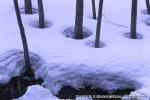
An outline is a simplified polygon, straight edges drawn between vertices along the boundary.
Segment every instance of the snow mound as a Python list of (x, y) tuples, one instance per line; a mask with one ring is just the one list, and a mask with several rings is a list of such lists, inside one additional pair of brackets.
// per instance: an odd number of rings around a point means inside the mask
[[(136, 81), (129, 77), (124, 76), (119, 73), (110, 73), (104, 72), (100, 70), (92, 71), (91, 69), (87, 70), (86, 67), (87, 66), (82, 66), (82, 68), (81, 70), (78, 65), (78, 67), (80, 69), (63, 69), (57, 65), (56, 65), (52, 67), (47, 69), (47, 73), (43, 76), (45, 80), (43, 84), (41, 84), (45, 87), (50, 89), (54, 95), (57, 95), (59, 91), (60, 91), (62, 87), (66, 86), (70, 86), (78, 90), (79, 88), (83, 88), (85, 86), (83, 85), (92, 86), (92, 88), (100, 88), (109, 92), (109, 93), (113, 93), (115, 90), (122, 89), (126, 89), (126, 88), (138, 90), (136, 89), (141, 88), (141, 84), (137, 81)], [(78, 68), (77, 67), (73, 66), (76, 68)]]
[(149, 98), (150, 92), (149, 93), (150, 87), (146, 87), (148, 88), (143, 88), (131, 93), (129, 96), (125, 96), (121, 99), (124, 100), (150, 100), (150, 96)]
[[(0, 85), (2, 85), (8, 83), (9, 81), (12, 77), (19, 76), (24, 70), (24, 66), (25, 66), (23, 53), (22, 51), (17, 49), (12, 49), (14, 50), (10, 50), (6, 52), (1, 55), (0, 56)], [(33, 53), (30, 53), (30, 58), (31, 64), (33, 68), (33, 69), (37, 69), (35, 73), (39, 71), (38, 68), (41, 67), (43, 62), (41, 58), (37, 55)]]
[[(44, 88), (39, 85), (35, 85), (28, 87), (27, 92), (21, 97), (17, 99), (14, 100), (61, 100), (56, 97), (52, 95), (50, 91)], [(80, 97), (76, 98), (76, 100), (93, 100), (91, 98), (85, 97)], [(68, 98), (67, 100), (69, 100)]]
[(28, 87), (27, 91), (24, 96), (21, 97), (16, 100), (60, 100), (58, 99), (52, 95), (50, 91), (44, 88), (39, 85), (34, 85), (29, 87)]

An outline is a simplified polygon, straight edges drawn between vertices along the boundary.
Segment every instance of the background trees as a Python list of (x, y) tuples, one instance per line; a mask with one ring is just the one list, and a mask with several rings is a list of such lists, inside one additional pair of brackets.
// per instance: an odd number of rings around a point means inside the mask
[(42, 0), (36, 0), (38, 1), (38, 5), (39, 17), (39, 28), (45, 28), (45, 22), (44, 15), (43, 2)]
[(136, 29), (137, 25), (137, 8), (138, 0), (132, 0), (132, 4), (131, 15), (131, 26), (130, 35), (131, 33), (130, 38), (132, 39), (136, 39), (137, 37)]
[(147, 13), (148, 14), (150, 14), (150, 4), (149, 0), (144, 0), (146, 1)]
[(31, 0), (24, 0), (25, 8), (25, 14), (32, 14), (32, 4)]
[(75, 26), (75, 39), (83, 39), (83, 19), (84, 5), (84, 0), (76, 0), (76, 13)]
[(103, 4), (103, 0), (100, 0), (99, 3), (99, 9), (98, 13), (97, 26), (96, 33), (95, 44), (95, 48), (99, 48), (100, 46), (100, 38), (101, 24), (102, 16)]
[(91, 0), (92, 2), (92, 9), (93, 15), (93, 19), (96, 19), (96, 11), (95, 0)]
[[(76, 13), (75, 22), (74, 35), (75, 33), (74, 38), (77, 39), (82, 39), (84, 38), (83, 21), (84, 4), (84, 0), (76, 0)], [(131, 21), (130, 38), (132, 39), (136, 39), (137, 37), (136, 29), (137, 21), (137, 0), (132, 0), (132, 6), (131, 17)], [(102, 16), (103, 4), (103, 0), (100, 0), (99, 3), (99, 7), (97, 23), (96, 34), (95, 43), (95, 47), (98, 48), (100, 47), (100, 36), (101, 26)], [(39, 28), (45, 28), (45, 24), (44, 13), (43, 4), (42, 0), (37, 0), (38, 4), (39, 16)], [(30, 10), (30, 14), (32, 10), (32, 4), (31, 0), (25, 0), (26, 8), (28, 8), (28, 13)], [(96, 11), (95, 0), (91, 0), (92, 2), (93, 19), (96, 19)], [(147, 8), (150, 8), (149, 4), (149, 0), (146, 0)]]

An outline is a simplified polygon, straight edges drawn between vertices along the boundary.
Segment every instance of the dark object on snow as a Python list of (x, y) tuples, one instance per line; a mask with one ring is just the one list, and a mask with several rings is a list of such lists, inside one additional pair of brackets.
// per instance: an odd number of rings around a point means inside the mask
[(44, 15), (43, 2), (42, 0), (36, 0), (38, 1), (38, 5), (39, 17), (39, 28), (45, 28), (45, 22)]
[(150, 14), (150, 4), (149, 0), (146, 0), (147, 13), (149, 16)]
[(20, 33), (22, 41), (24, 52), (25, 67), (25, 73), (24, 74), (29, 77), (34, 77), (33, 71), (31, 67), (29, 53), (27, 42), (25, 34), (25, 31), (23, 26), (22, 21), (20, 14), (18, 3), (18, 0), (14, 0), (14, 4), (16, 12), (16, 14), (17, 18), (20, 31)]
[(96, 33), (95, 44), (95, 48), (97, 48), (101, 47), (100, 44), (100, 36), (101, 26), (102, 16), (103, 4), (103, 0), (100, 0), (99, 3), (99, 10), (98, 15), (97, 26)]
[(92, 9), (93, 15), (93, 19), (96, 19), (96, 11), (95, 0), (92, 0)]
[(25, 8), (25, 14), (32, 14), (32, 1), (30, 0), (24, 0)]
[(76, 13), (75, 26), (75, 37), (73, 38), (78, 39), (83, 39), (83, 19), (84, 5), (84, 0), (76, 0)]
[(131, 27), (130, 34), (131, 34), (130, 38), (132, 39), (136, 39), (137, 37), (136, 31), (137, 25), (137, 8), (138, 0), (132, 0), (132, 5), (131, 18)]

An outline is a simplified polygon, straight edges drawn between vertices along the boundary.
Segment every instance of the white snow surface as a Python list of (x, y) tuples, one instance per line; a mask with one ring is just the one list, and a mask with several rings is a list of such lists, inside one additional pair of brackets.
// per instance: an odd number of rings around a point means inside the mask
[[(141, 13), (141, 11), (145, 9), (145, 0), (139, 0), (138, 9), (137, 31), (143, 36), (143, 39), (133, 40), (125, 37), (124, 34), (130, 31), (130, 22), (131, 0), (105, 0), (104, 3), (103, 18), (102, 22), (101, 39), (105, 44), (105, 47), (97, 49), (88, 46), (87, 43), (91, 43), (95, 39), (96, 21), (91, 19), (92, 15), (91, 0), (85, 0), (84, 19), (84, 27), (93, 32), (91, 36), (83, 40), (75, 40), (64, 36), (63, 31), (70, 26), (74, 26), (75, 12), (75, 0), (43, 0), (46, 20), (52, 24), (51, 28), (41, 29), (31, 27), (31, 23), (33, 23), (38, 20), (38, 14), (30, 15), (21, 14), (27, 37), (30, 52), (33, 52), (29, 54), (32, 58), (33, 67), (36, 73), (36, 77), (42, 77), (44, 80), (43, 86), (49, 90), (44, 90), (42, 87), (36, 86), (30, 87), (27, 92), (25, 96), (21, 97), (25, 100), (37, 94), (38, 95), (41, 91), (45, 91), (43, 95), (39, 95), (42, 97), (44, 96), (49, 98), (42, 100), (53, 100), (47, 94), (51, 94), (56, 95), (61, 88), (65, 85), (70, 85), (75, 88), (79, 88), (83, 86), (84, 83), (89, 84), (95, 87), (99, 87), (112, 92), (117, 89), (128, 88), (136, 88), (137, 91), (140, 90), (150, 98), (149, 90), (150, 92), (150, 60), (150, 49), (149, 45), (150, 41), (150, 33), (149, 35), (150, 28), (145, 24), (150, 18), (149, 16)], [(13, 0), (0, 0), (0, 14), (1, 12), (0, 21), (0, 55), (0, 84), (8, 83), (11, 78), (20, 74), (20, 72), (23, 68), (23, 54), (19, 53), (22, 48), (21, 40), (16, 18), (13, 2)], [(23, 4), (23, 0), (19, 0), (20, 9), (24, 6)], [(33, 0), (33, 7), (37, 8), (37, 4), (36, 0)], [(115, 25), (111, 22), (119, 24), (124, 26)], [(96, 0), (97, 9), (99, 0)], [(34, 88), (38, 89), (40, 91), (35, 92)], [(15, 51), (15, 55), (11, 54)], [(47, 91), (50, 90), (51, 93)], [(31, 94), (27, 93), (30, 92)]]
[(25, 95), (17, 99), (20, 100), (48, 100), (49, 97), (49, 100), (60, 100), (58, 99), (54, 96), (52, 95), (50, 91), (38, 85), (35, 85), (27, 88), (29, 89), (27, 90)]

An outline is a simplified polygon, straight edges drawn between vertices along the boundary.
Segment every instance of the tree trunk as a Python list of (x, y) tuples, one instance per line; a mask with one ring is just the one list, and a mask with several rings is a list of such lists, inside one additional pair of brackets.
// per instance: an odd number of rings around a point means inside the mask
[(24, 0), (25, 8), (25, 14), (32, 14), (32, 4), (31, 0)]
[(32, 70), (30, 62), (29, 52), (26, 38), (25, 33), (24, 26), (23, 28), (22, 20), (20, 14), (18, 3), (18, 0), (14, 0), (14, 4), (17, 18), (20, 31), (20, 33), (22, 41), (24, 53), (25, 67), (26, 71), (25, 69), (25, 74), (30, 77), (31, 77), (35, 76), (32, 74)]
[(83, 18), (84, 4), (84, 0), (76, 0), (76, 13), (75, 26), (75, 39), (83, 39)]
[(45, 28), (45, 22), (44, 15), (43, 2), (42, 0), (38, 0), (38, 4), (39, 18), (39, 28)]
[(93, 19), (96, 19), (96, 11), (95, 0), (92, 0), (92, 7), (93, 15)]
[(131, 18), (131, 30), (130, 34), (131, 34), (130, 38), (132, 39), (136, 39), (137, 38), (136, 34), (137, 20), (137, 7), (138, 1), (136, 0), (132, 0), (132, 5)]
[(150, 4), (149, 0), (146, 0), (147, 13), (149, 16), (150, 12)]
[(97, 24), (96, 35), (95, 44), (95, 48), (99, 48), (100, 46), (100, 36), (101, 26), (102, 16), (103, 4), (103, 0), (100, 0), (99, 2), (99, 6), (98, 17)]

